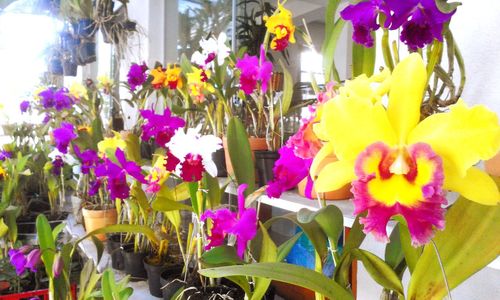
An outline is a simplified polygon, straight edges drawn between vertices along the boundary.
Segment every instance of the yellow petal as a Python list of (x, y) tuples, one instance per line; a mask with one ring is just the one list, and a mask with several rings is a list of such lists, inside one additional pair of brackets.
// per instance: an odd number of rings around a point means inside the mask
[(475, 167), (470, 168), (466, 173), (465, 177), (460, 177), (457, 173), (450, 170), (450, 168), (445, 167), (445, 175), (444, 188), (450, 190), (460, 193), (461, 195), (470, 200), (485, 205), (497, 205), (500, 201), (500, 194), (497, 186), (494, 180), (484, 172)]
[(314, 185), (316, 192), (326, 192), (335, 190), (339, 189), (352, 181), (356, 178), (354, 172), (354, 161), (336, 161), (331, 163), (330, 163), (323, 167), (314, 183)]
[(396, 143), (396, 136), (389, 122), (386, 111), (381, 104), (375, 104), (371, 103), (371, 99), (364, 100), (356, 98), (349, 99), (341, 97), (338, 97), (326, 103), (324, 107), (321, 123), (322, 136), (327, 136), (332, 145), (336, 155), (341, 160), (349, 160), (354, 161), (360, 152), (373, 143), (379, 141), (393, 147)]
[(391, 89), (389, 93), (389, 102), (387, 111), (390, 121), (396, 132), (397, 138), (400, 145), (406, 144), (406, 139), (408, 134), (418, 123), (420, 119), (420, 108), (427, 79), (426, 67), (421, 57), (418, 53), (413, 53), (398, 64), (395, 68), (392, 75)]
[(312, 178), (314, 178), (318, 175), (318, 171), (319, 167), (322, 163), (326, 157), (331, 156), (333, 153), (333, 149), (331, 145), (331, 143), (327, 143), (321, 148), (314, 158), (313, 162), (310, 168), (310, 174)]
[(480, 160), (485, 160), (494, 156), (498, 151), (500, 147), (500, 128), (496, 114), (481, 105), (468, 108), (461, 100), (456, 104), (450, 107), (450, 112), (435, 114), (422, 121), (410, 134), (408, 139), (409, 143), (423, 142), (429, 144), (435, 152), (443, 158), (449, 161), (457, 171), (459, 177), (464, 177), (468, 169)]

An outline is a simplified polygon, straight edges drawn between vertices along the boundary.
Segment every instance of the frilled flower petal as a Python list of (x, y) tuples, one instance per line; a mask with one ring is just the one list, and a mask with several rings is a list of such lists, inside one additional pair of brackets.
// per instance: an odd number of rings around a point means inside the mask
[(148, 183), (145, 179), (145, 177), (142, 173), (141, 167), (136, 163), (132, 161), (127, 161), (125, 155), (125, 153), (119, 148), (117, 148), (115, 154), (116, 157), (121, 166), (129, 175), (133, 177), (138, 181), (142, 183)]
[(180, 169), (180, 175), (184, 181), (193, 182), (201, 180), (204, 170), (203, 161), (200, 155), (187, 154), (184, 160), (181, 164)]
[(242, 258), (248, 242), (255, 237), (257, 230), (257, 219), (256, 210), (253, 208), (249, 208), (244, 211), (239, 217), (238, 221), (236, 223), (228, 232), (236, 236), (237, 250), (237, 254)]
[(444, 188), (460, 193), (461, 195), (470, 200), (485, 205), (496, 205), (500, 203), (500, 194), (496, 183), (489, 175), (475, 167), (472, 167), (468, 169), (464, 177), (460, 177), (456, 171), (449, 170), (445, 163), (445, 175)]
[(339, 96), (333, 100), (328, 102), (324, 106), (322, 120), (318, 129), (323, 131), (322, 136), (327, 136), (332, 144), (336, 156), (341, 160), (347, 160), (354, 161), (359, 153), (364, 150), (367, 146), (377, 141), (382, 141), (389, 145), (396, 145), (396, 135), (388, 119), (386, 111), (381, 104), (372, 104), (371, 101), (356, 99), (347, 99)]
[(390, 121), (396, 133), (399, 144), (406, 144), (406, 140), (409, 133), (420, 121), (420, 108), (425, 87), (427, 83), (427, 74), (424, 62), (418, 53), (413, 53), (396, 66), (393, 72), (393, 77), (389, 94), (389, 102), (387, 112)]
[(356, 173), (357, 179), (352, 183), (353, 187), (352, 191), (354, 196), (355, 215), (368, 210), (366, 218), (361, 218), (365, 233), (372, 232), (377, 238), (384, 241), (388, 240), (386, 229), (387, 222), (393, 216), (400, 214), (406, 219), (412, 239), (412, 244), (416, 246), (424, 244), (431, 238), (434, 228), (440, 229), (444, 228), (444, 210), (441, 206), (447, 202), (441, 189), (444, 180), (442, 162), (441, 158), (435, 154), (428, 145), (421, 143), (412, 145), (407, 148), (405, 158), (408, 168), (405, 173), (399, 174), (393, 170), (400, 152), (382, 143), (375, 143), (367, 148), (359, 157), (356, 163)]
[(71, 123), (63, 122), (62, 122), (60, 127), (53, 130), (53, 134), (56, 145), (56, 147), (61, 153), (66, 154), (68, 150), (69, 143), (73, 140), (77, 138), (77, 136), (74, 131), (74, 127)]
[(356, 43), (364, 45), (367, 47), (372, 47), (374, 41), (372, 36), (372, 32), (378, 29), (380, 26), (377, 22), (377, 17), (380, 12), (384, 12), (387, 14), (388, 10), (385, 6), (385, 2), (381, 0), (372, 0), (368, 1), (364, 1), (347, 6), (340, 14), (343, 20), (351, 21), (353, 26), (353, 39)]
[(28, 255), (27, 257), (26, 268), (28, 268), (33, 272), (37, 272), (37, 267), (41, 262), (41, 253), (40, 249), (33, 249)]
[(140, 86), (146, 81), (147, 77), (146, 72), (148, 68), (144, 62), (142, 65), (136, 64), (138, 63), (133, 63), (130, 67), (129, 71), (127, 74), (127, 80), (131, 90), (134, 91), (138, 87), (136, 86)]
[(409, 143), (423, 142), (429, 144), (435, 152), (445, 159), (450, 162), (458, 173), (460, 177), (465, 177), (468, 169), (480, 160), (485, 160), (494, 156), (500, 148), (500, 128), (498, 118), (495, 113), (480, 105), (469, 108), (461, 100), (456, 104), (450, 107), (450, 113), (445, 113), (435, 114), (423, 120), (410, 134), (408, 140)]
[(207, 210), (203, 213), (200, 218), (201, 221), (206, 221), (206, 219), (212, 219), (212, 227), (209, 234), (208, 238), (210, 241), (206, 248), (207, 249), (218, 246), (222, 245), (224, 242), (226, 234), (229, 229), (235, 225), (237, 217), (236, 213), (232, 212), (228, 209), (220, 209), (216, 211)]

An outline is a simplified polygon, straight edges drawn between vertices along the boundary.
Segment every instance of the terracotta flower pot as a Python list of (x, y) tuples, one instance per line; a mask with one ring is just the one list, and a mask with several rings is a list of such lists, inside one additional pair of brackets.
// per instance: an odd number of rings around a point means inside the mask
[[(321, 198), (325, 200), (344, 200), (352, 198), (352, 194), (350, 190), (352, 185), (350, 183), (337, 190), (331, 191), (324, 193), (320, 193)], [(317, 199), (318, 197), (313, 185), (311, 189), (310, 194), (306, 196), (306, 191), (308, 178), (304, 178), (298, 185), (298, 193), (302, 196), (314, 199)], [(323, 160), (323, 161), (318, 168), (318, 172), (329, 163), (334, 162), (338, 160), (335, 155), (331, 155)]]
[[(250, 148), (252, 152), (252, 158), (255, 163), (255, 158), (254, 151), (261, 151), (268, 150), (268, 146), (265, 138), (261, 138), (251, 137), (249, 138)], [(234, 175), (234, 172), (228, 149), (227, 139), (225, 136), (223, 139), (223, 145), (225, 152), (225, 157), (227, 173), (232, 176)]]
[(500, 177), (500, 152), (490, 159), (485, 161), (484, 164), (485, 170), (489, 175)]
[[(82, 211), (86, 232), (88, 233), (97, 229), (107, 227), (108, 225), (112, 225), (117, 223), (117, 212), (115, 208), (106, 209), (102, 210), (94, 210), (86, 208), (83, 208)], [(104, 234), (95, 235), (102, 241), (106, 240), (106, 235)]]

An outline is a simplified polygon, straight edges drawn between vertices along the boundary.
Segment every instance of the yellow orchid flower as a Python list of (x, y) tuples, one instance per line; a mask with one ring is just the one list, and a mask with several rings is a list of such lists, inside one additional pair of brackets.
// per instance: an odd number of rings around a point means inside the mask
[(78, 99), (87, 98), (87, 89), (82, 84), (77, 82), (73, 82), (69, 89), (69, 93), (73, 98)]
[(278, 1), (277, 13), (269, 17), (264, 17), (265, 24), (269, 33), (275, 35), (271, 42), (271, 49), (278, 51), (283, 51), (288, 45), (288, 43), (295, 43), (295, 39), (294, 35), (295, 29), (292, 18), (292, 13), (288, 10), (284, 8), (282, 4)]
[(0, 180), (3, 180), (8, 177), (8, 175), (5, 169), (4, 168), (0, 166)]
[(102, 156), (107, 154), (108, 153), (112, 153), (114, 154), (117, 148), (120, 148), (121, 150), (125, 150), (126, 146), (126, 142), (123, 140), (118, 132), (113, 132), (114, 136), (109, 138), (106, 138), (98, 143), (98, 150), (100, 155)]
[(152, 168), (150, 173), (147, 178), (148, 184), (147, 191), (151, 193), (157, 193), (166, 180), (169, 178), (170, 174), (165, 167), (167, 162), (167, 157), (159, 155), (156, 161)]
[(164, 85), (165, 82), (167, 78), (167, 76), (165, 72), (161, 66), (159, 66), (156, 68), (151, 70), (150, 75), (153, 76), (153, 80), (151, 83), (154, 89), (161, 89)]
[(114, 83), (112, 79), (108, 76), (106, 75), (102, 75), (97, 77), (98, 83), (97, 87), (100, 89), (102, 89), (105, 94), (109, 94)]
[(183, 84), (182, 85), (181, 72), (181, 68), (178, 66), (174, 64), (169, 64), (165, 72), (166, 76), (166, 79), (164, 85), (169, 87), (169, 89), (173, 89), (182, 88)]
[[(473, 165), (480, 160), (485, 160), (494, 156), (500, 148), (500, 128), (497, 115), (483, 106), (467, 107), (462, 100), (450, 107), (450, 112), (437, 114), (420, 121), (420, 107), (427, 80), (426, 66), (419, 54), (414, 53), (399, 63), (392, 74), (388, 91), (389, 102), (386, 109), (379, 101), (373, 103), (373, 97), (357, 84), (345, 89), (347, 94), (356, 96), (339, 95), (325, 104), (321, 124), (322, 136), (327, 136), (328, 142), (316, 156), (311, 167), (311, 177), (317, 176), (314, 187), (320, 192), (335, 190), (351, 182), (356, 215), (367, 210), (367, 216), (361, 219), (366, 233), (373, 232), (378, 239), (387, 241), (386, 224), (393, 215), (401, 215), (406, 219), (414, 246), (424, 244), (432, 237), (434, 228), (444, 229), (444, 210), (442, 206), (446, 201), (444, 190), (456, 191), (470, 200), (486, 205), (497, 205), (500, 200), (500, 194), (493, 179)], [(317, 174), (318, 164), (333, 151), (339, 160), (327, 165)]]
[(213, 92), (215, 91), (212, 85), (207, 82), (210, 77), (211, 73), (209, 70), (204, 70), (199, 68), (193, 67), (193, 72), (186, 74), (189, 93), (193, 98), (193, 102), (198, 104), (204, 102), (205, 98), (204, 91)]

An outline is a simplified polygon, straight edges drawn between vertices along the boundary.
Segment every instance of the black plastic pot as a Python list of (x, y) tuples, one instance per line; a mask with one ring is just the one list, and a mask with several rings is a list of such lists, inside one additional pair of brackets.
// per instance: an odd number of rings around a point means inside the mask
[(78, 48), (78, 54), (80, 61), (80, 63), (86, 64), (91, 63), (96, 61), (96, 43), (94, 42), (90, 42), (86, 41), (82, 43), (81, 43)]
[(50, 73), (51, 73), (54, 75), (63, 75), (63, 67), (61, 59), (57, 58), (54, 58), (50, 59), (48, 68)]
[(156, 297), (162, 297), (163, 293), (161, 287), (162, 287), (160, 279), (163, 272), (166, 272), (166, 274), (179, 274), (182, 270), (182, 265), (168, 265), (164, 263), (157, 265), (148, 263), (148, 258), (144, 258), (144, 266), (147, 272), (149, 289), (151, 294)]
[(178, 265), (170, 268), (165, 269), (160, 276), (160, 287), (162, 291), (162, 295), (164, 300), (171, 300), (173, 296), (177, 294), (178, 290), (185, 287), (186, 283), (181, 280), (180, 278), (182, 270), (182, 266)]
[(204, 288), (202, 287), (195, 287), (198, 289), (191, 289), (185, 291), (183, 299), (196, 300), (215, 299), (213, 300), (234, 299), (244, 299), (244, 292), (240, 289), (232, 287), (229, 287), (225, 285), (220, 285), (216, 286), (209, 286)]
[(224, 148), (222, 148), (213, 153), (212, 158), (217, 168), (217, 177), (227, 177), (227, 171), (226, 166), (225, 153)]
[(82, 37), (85, 38), (90, 38), (94, 36), (95, 32), (96, 26), (95, 22), (91, 19), (80, 19), (78, 22), (77, 30), (77, 34)]
[(73, 76), (73, 77), (77, 75), (77, 70), (78, 66), (77, 63), (72, 60), (63, 60), (63, 75), (66, 76)]
[(147, 273), (144, 267), (143, 261), (147, 254), (142, 252), (134, 252), (134, 245), (123, 245), (124, 268), (125, 273), (129, 274), (134, 279), (147, 279)]
[(108, 235), (107, 244), (107, 249), (110, 254), (111, 257), (112, 267), (113, 268), (117, 270), (123, 270), (124, 268), (124, 259), (122, 251), (122, 247), (127, 245), (131, 245), (131, 243), (124, 243), (123, 241), (125, 237), (125, 234), (116, 233), (118, 234), (114, 234)]
[(257, 173), (259, 186), (263, 186), (273, 179), (273, 169), (276, 161), (279, 157), (279, 153), (275, 151), (254, 151), (255, 157), (255, 165)]

